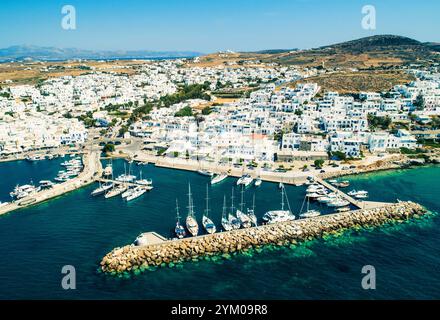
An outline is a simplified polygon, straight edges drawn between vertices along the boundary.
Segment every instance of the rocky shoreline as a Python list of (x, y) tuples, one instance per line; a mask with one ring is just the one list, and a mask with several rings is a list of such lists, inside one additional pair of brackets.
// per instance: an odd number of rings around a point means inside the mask
[(348, 228), (371, 227), (382, 225), (388, 222), (397, 221), (404, 221), (414, 217), (421, 216), (427, 212), (420, 204), (410, 202), (401, 202), (374, 209), (365, 209), (322, 216), (313, 218), (256, 227), (179, 240), (167, 241), (159, 244), (140, 246), (129, 245), (121, 248), (115, 248), (103, 258), (100, 264), (101, 270), (106, 273), (117, 274), (125, 272), (134, 272), (152, 267), (169, 265), (197, 259), (205, 256), (222, 255), (227, 255), (237, 252), (266, 245), (288, 245), (321, 237), (326, 234), (337, 232)]

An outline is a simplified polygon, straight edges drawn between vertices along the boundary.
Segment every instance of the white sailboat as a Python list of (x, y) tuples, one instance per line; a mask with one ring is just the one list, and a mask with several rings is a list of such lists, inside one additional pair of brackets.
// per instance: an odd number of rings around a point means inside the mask
[(185, 237), (186, 233), (185, 228), (181, 225), (180, 220), (180, 215), (178, 203), (178, 201), (176, 198), (176, 223), (175, 230), (174, 230), (177, 237), (177, 238), (181, 239), (181, 238)]
[(113, 184), (111, 183), (105, 183), (101, 185), (101, 183), (100, 182), (100, 186), (94, 190), (93, 190), (91, 194), (92, 196), (96, 196), (101, 195), (108, 191), (108, 190), (112, 188)]
[(228, 216), (228, 219), (233, 229), (240, 229), (241, 225), (240, 220), (235, 217), (234, 212), (235, 207), (234, 206), (234, 190), (232, 187), (231, 204), (231, 210)]
[[(291, 221), (295, 219), (295, 215), (293, 215), (290, 209), (290, 205), (287, 198), (287, 195), (285, 195), (285, 190), (284, 185), (281, 189), (281, 210), (274, 210), (266, 212), (262, 218), (265, 223), (270, 224), (280, 222)], [(284, 210), (284, 197), (286, 196), (288, 206), (288, 210)]]
[(202, 218), (202, 224), (207, 233), (212, 234), (216, 232), (216, 227), (212, 220), (209, 217), (209, 211), (210, 211), (209, 207), (209, 203), (208, 184), (206, 187), (206, 208), (204, 214)]
[(222, 213), (222, 217), (221, 222), (222, 226), (225, 231), (229, 231), (233, 229), (233, 227), (231, 223), (228, 219), (226, 213), (226, 196), (224, 196), (223, 206)]
[(241, 196), (240, 209), (237, 209), (236, 214), (237, 218), (239, 219), (241, 224), (244, 228), (248, 228), (252, 226), (251, 220), (250, 219), (248, 215), (244, 213), (244, 185), (242, 185)]
[(126, 191), (129, 188), (124, 184), (119, 184), (115, 186), (104, 195), (106, 196), (104, 196), (106, 199), (114, 197), (119, 195)]
[[(321, 215), (321, 213), (317, 210), (312, 210), (309, 208), (310, 204), (310, 197), (305, 196), (302, 207), (300, 212), (301, 212), (299, 216), (302, 218), (308, 218), (315, 217)], [(307, 201), (307, 204), (306, 211), (302, 213), (304, 205), (304, 201)]]
[(124, 199), (127, 201), (131, 201), (138, 198), (144, 194), (147, 190), (146, 188), (139, 186), (132, 189), (131, 188), (132, 192)]
[(197, 222), (195, 218), (194, 208), (192, 199), (191, 188), (189, 183), (188, 202), (188, 214), (186, 218), (186, 226), (188, 230), (192, 236), (197, 236), (199, 229), (198, 223)]
[(257, 218), (255, 214), (255, 193), (253, 196), (253, 203), (252, 208), (248, 208), (247, 210), (247, 214), (250, 219), (251, 222), (253, 226), (257, 226)]

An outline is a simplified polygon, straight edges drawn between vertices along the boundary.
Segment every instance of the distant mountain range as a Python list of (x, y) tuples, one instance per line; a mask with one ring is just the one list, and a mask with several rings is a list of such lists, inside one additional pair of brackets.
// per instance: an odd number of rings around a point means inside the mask
[(127, 51), (123, 50), (113, 51), (103, 51), (85, 50), (73, 48), (66, 48), (46, 47), (21, 45), (0, 49), (0, 60), (6, 61), (15, 60), (58, 60), (81, 59), (137, 59), (160, 58), (196, 57), (202, 55), (201, 53), (193, 51), (159, 51), (137, 50)]

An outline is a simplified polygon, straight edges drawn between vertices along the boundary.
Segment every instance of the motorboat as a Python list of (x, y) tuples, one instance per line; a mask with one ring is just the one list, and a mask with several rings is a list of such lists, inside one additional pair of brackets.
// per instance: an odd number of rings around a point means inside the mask
[(254, 187), (258, 187), (261, 186), (262, 182), (262, 179), (261, 178), (257, 178), (254, 184), (256, 186)]
[(212, 177), (213, 175), (213, 173), (207, 170), (198, 170), (197, 172), (201, 175)]
[(245, 175), (244, 175), (240, 178), (237, 181), (237, 185), (245, 185), (243, 186), (248, 187), (253, 182), (253, 178), (248, 174), (247, 174)]
[(301, 218), (310, 218), (319, 216), (322, 214), (317, 210), (307, 210), (307, 211), (301, 214), (300, 215)]
[(49, 189), (53, 187), (54, 185), (55, 184), (51, 181), (47, 180), (43, 180), (39, 181), (40, 188), (43, 189)]
[(350, 204), (349, 201), (343, 199), (339, 197), (337, 197), (337, 198), (327, 203), (328, 206), (331, 207), (344, 207), (349, 205)]
[(223, 181), (227, 178), (228, 178), (228, 175), (226, 174), (217, 174), (219, 175), (214, 175), (211, 180), (211, 185), (214, 185), (219, 183)]

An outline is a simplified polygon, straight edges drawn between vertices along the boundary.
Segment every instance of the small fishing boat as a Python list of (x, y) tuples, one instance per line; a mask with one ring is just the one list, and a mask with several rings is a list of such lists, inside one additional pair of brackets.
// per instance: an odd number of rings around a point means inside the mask
[(347, 212), (351, 210), (350, 207), (339, 207), (341, 208), (337, 208), (336, 211), (341, 212)]

